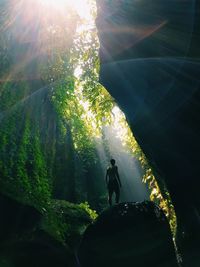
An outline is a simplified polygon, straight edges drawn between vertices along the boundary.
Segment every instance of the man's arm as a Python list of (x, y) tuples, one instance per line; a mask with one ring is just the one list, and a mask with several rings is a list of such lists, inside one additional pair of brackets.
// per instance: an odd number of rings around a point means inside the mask
[(118, 167), (116, 165), (116, 174), (118, 182), (120, 186), (121, 187), (122, 187), (119, 175), (118, 171)]

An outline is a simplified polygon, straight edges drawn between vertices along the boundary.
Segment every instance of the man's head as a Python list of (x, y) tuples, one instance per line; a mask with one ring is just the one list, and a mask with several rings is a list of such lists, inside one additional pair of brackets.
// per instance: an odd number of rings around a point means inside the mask
[(115, 160), (113, 159), (111, 159), (110, 162), (113, 167), (115, 164)]

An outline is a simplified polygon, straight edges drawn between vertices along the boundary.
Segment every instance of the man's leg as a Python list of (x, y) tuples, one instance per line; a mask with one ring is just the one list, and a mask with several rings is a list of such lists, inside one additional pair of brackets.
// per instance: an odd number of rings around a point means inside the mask
[(109, 186), (108, 188), (109, 194), (109, 201), (110, 207), (112, 204), (112, 199), (113, 191), (114, 193), (113, 187)]
[(115, 198), (117, 205), (119, 203), (120, 193), (120, 189), (118, 185), (115, 187), (116, 200)]

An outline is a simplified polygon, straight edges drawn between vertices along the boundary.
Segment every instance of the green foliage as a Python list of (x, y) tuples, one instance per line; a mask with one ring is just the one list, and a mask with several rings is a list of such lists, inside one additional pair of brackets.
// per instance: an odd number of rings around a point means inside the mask
[[(72, 61), (75, 67), (78, 67), (81, 71), (77, 78), (77, 85), (80, 89), (78, 91), (81, 96), (81, 100), (87, 101), (89, 105), (89, 109), (94, 115), (95, 122), (97, 127), (101, 127), (103, 124), (111, 122), (111, 112), (114, 105), (114, 100), (103, 86), (99, 82), (99, 65), (100, 67), (99, 58), (99, 42), (94, 20), (91, 22), (91, 27), (92, 29), (88, 31), (87, 27), (83, 28), (81, 32), (76, 33), (74, 40), (74, 45), (71, 51)], [(95, 20), (96, 14), (96, 9), (94, 1), (90, 1), (90, 4), (93, 5), (93, 17)]]
[(48, 208), (44, 214), (44, 218), (42, 222), (41, 227), (56, 239), (62, 242), (71, 246), (75, 246), (86, 228), (97, 216), (96, 212), (93, 210), (91, 210), (88, 203), (75, 204), (62, 200), (51, 200), (50, 204)]
[(144, 156), (142, 154), (141, 158), (143, 166), (145, 173), (143, 177), (143, 182), (147, 184), (150, 190), (150, 199), (158, 204), (159, 206), (164, 212), (168, 219), (173, 236), (177, 235), (176, 234), (176, 230), (177, 224), (176, 216), (173, 204), (172, 203), (170, 195), (165, 185), (162, 182), (162, 188), (163, 192), (161, 192), (160, 186), (159, 186), (157, 181)]
[(89, 205), (88, 202), (84, 202), (84, 203), (79, 204), (79, 208), (80, 207), (86, 211), (89, 215), (92, 220), (95, 220), (98, 216), (95, 210), (92, 210)]
[[(51, 196), (49, 183), (47, 177), (47, 169), (45, 161), (44, 156), (39, 139), (39, 133), (38, 129), (33, 130), (33, 128), (31, 133), (30, 121), (27, 117), (22, 125), (22, 131), (18, 132), (16, 121), (12, 117), (10, 121), (7, 117), (7, 124), (4, 124), (4, 132), (0, 132), (0, 140), (1, 146), (3, 150), (0, 154), (0, 171), (1, 175), (0, 178), (1, 186), (6, 189), (7, 192), (14, 193), (15, 197), (21, 199), (21, 201), (31, 204), (41, 210), (45, 206)], [(22, 134), (19, 140), (17, 134)], [(9, 138), (11, 134), (12, 138), (10, 143)]]

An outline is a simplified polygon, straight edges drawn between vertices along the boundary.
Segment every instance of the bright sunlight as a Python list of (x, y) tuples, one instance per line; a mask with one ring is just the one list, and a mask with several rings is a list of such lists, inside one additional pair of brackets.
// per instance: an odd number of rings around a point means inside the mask
[(37, 0), (48, 9), (48, 8), (52, 10), (64, 9), (68, 7), (72, 8), (73, 9), (78, 13), (81, 18), (87, 18), (90, 14), (90, 8), (87, 0), (73, 0), (75, 1), (67, 0)]

